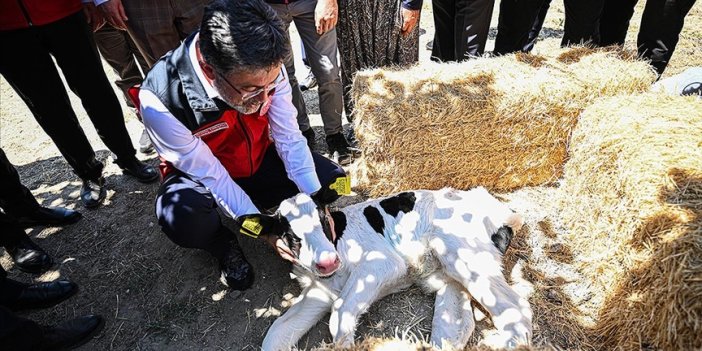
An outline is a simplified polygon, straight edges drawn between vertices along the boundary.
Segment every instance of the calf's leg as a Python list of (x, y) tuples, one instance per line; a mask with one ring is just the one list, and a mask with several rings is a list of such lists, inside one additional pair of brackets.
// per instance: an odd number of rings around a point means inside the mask
[(465, 346), (475, 327), (474, 319), (470, 297), (464, 287), (451, 279), (449, 282), (437, 291), (436, 295), (433, 320), (432, 325), (431, 344), (440, 349), (449, 349), (462, 350)]
[(332, 304), (332, 300), (328, 292), (321, 288), (312, 285), (304, 290), (287, 312), (277, 319), (270, 327), (263, 342), (262, 347), (262, 351), (278, 351), (291, 349), (297, 342), (310, 328), (316, 324), (325, 313), (328, 312)]

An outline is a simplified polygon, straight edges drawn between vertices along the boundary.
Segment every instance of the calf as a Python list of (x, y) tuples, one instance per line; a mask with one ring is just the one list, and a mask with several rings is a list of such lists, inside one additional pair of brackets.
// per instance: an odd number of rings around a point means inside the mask
[(498, 333), (482, 343), (495, 347), (514, 347), (530, 343), (532, 314), (528, 303), (509, 286), (502, 273), (502, 255), (511, 239), (512, 231), (521, 228), (521, 218), (481, 187), (468, 191), (445, 189), (434, 191), (413, 191), (349, 206), (338, 212), (331, 212), (329, 222), (334, 230), (324, 230), (326, 212), (319, 210), (309, 196), (302, 194), (283, 202), (279, 208), (280, 214), (290, 225), (286, 240), (297, 256), (293, 270), (304, 289), (289, 310), (275, 321), (268, 331), (262, 346), (263, 351), (288, 350), (327, 312), (331, 312), (329, 327), (334, 341), (338, 346), (347, 347), (353, 344), (358, 318), (378, 299), (406, 288), (415, 283), (420, 283), (436, 294), (431, 341), (436, 346), (463, 349), (475, 326), (471, 298), (487, 310)]

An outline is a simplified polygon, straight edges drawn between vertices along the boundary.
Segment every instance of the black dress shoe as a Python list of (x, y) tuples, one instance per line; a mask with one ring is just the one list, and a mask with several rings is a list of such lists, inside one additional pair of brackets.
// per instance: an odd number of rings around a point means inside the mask
[(63, 301), (76, 294), (78, 287), (75, 283), (65, 280), (47, 282), (28, 285), (22, 290), (14, 301), (6, 302), (6, 306), (12, 310), (21, 310), (47, 308), (55, 305)]
[(90, 341), (94, 335), (100, 332), (104, 326), (104, 319), (98, 315), (88, 315), (76, 318), (51, 327), (44, 327), (44, 333), (42, 337), (40, 350), (52, 351), (57, 350), (69, 350), (74, 349)]
[(27, 228), (39, 225), (56, 226), (62, 226), (72, 224), (78, 221), (82, 218), (82, 214), (80, 212), (65, 208), (59, 207), (51, 208), (53, 207), (40, 207), (28, 214), (17, 218), (18, 224), (24, 228)]
[(16, 267), (25, 272), (32, 273), (41, 273), (47, 270), (53, 263), (51, 257), (40, 247), (25, 235), (17, 244), (5, 246), (7, 251), (13, 259)]
[(80, 193), (81, 200), (86, 208), (92, 209), (97, 207), (101, 204), (104, 199), (106, 195), (106, 191), (104, 187), (105, 183), (105, 179), (102, 177), (96, 180), (83, 180)]
[(311, 149), (314, 147), (315, 143), (316, 135), (313, 129), (314, 128), (310, 128), (304, 131), (302, 131), (302, 133), (305, 138), (307, 142), (308, 147)]
[(336, 162), (343, 166), (349, 165), (354, 159), (360, 157), (361, 153), (360, 149), (352, 146), (341, 132), (326, 136), (326, 140), (331, 158)]
[(151, 183), (159, 178), (159, 174), (157, 170), (152, 166), (147, 164), (140, 161), (135, 157), (130, 160), (126, 161), (116, 160), (115, 162), (121, 167), (124, 174), (130, 175), (136, 178), (139, 182), (146, 183)]
[(230, 243), (230, 250), (226, 253), (224, 258), (220, 262), (221, 280), (225, 285), (234, 290), (246, 290), (251, 286), (254, 280), (254, 275), (252, 267), (245, 258), (237, 242), (235, 240)]

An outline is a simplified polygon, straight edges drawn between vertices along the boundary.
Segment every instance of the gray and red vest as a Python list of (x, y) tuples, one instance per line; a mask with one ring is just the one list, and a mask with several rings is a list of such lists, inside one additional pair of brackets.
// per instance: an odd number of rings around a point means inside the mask
[[(232, 178), (240, 178), (252, 176), (260, 165), (268, 146), (272, 143), (269, 137), (269, 124), (267, 114), (261, 115), (257, 113), (244, 115), (226, 105), (223, 101), (209, 98), (192, 65), (189, 55), (189, 49), (196, 34), (192, 34), (179, 47), (165, 55), (152, 67), (140, 88), (148, 90), (155, 94), (177, 120), (191, 131), (193, 135), (205, 142), (217, 159), (221, 162)], [(162, 179), (174, 169), (172, 164), (162, 159), (160, 166)]]

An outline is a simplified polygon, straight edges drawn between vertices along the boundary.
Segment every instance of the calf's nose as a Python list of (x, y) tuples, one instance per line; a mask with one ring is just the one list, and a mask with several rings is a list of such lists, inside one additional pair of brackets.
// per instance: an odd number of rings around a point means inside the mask
[(339, 268), (340, 264), (340, 259), (336, 253), (329, 253), (322, 256), (316, 264), (316, 268), (319, 272), (319, 273), (323, 275), (327, 275), (335, 272)]

